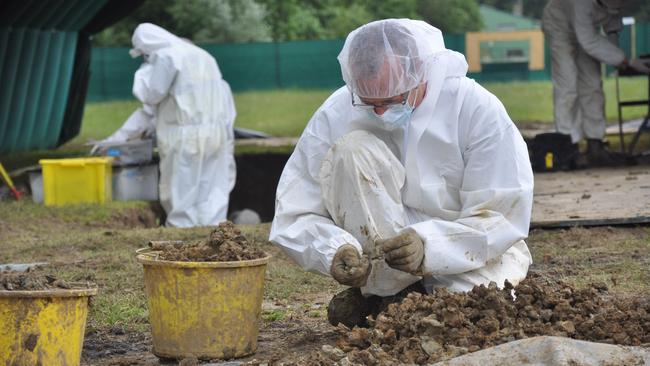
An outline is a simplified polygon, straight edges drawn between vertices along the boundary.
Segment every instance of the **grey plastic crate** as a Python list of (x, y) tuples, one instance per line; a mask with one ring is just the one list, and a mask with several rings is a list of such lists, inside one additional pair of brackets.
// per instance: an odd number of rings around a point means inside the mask
[[(113, 167), (112, 182), (112, 199), (121, 201), (132, 200), (156, 201), (159, 199), (158, 188), (159, 173), (157, 164), (151, 164), (147, 165), (117, 166)], [(41, 169), (29, 171), (29, 178), (32, 200), (36, 203), (43, 203), (43, 182)]]
[(31, 193), (33, 202), (38, 203), (43, 203), (43, 182), (42, 173), (40, 169), (35, 169), (28, 172)]
[(153, 152), (153, 140), (149, 139), (144, 140), (134, 140), (121, 143), (108, 144), (104, 144), (105, 150), (104, 156), (109, 156), (114, 158), (113, 163), (114, 166), (125, 165), (141, 164), (150, 162), (152, 160)]
[(158, 179), (159, 181), (158, 165), (153, 164), (148, 165), (126, 166), (117, 166), (113, 167), (112, 187), (113, 200), (125, 201), (128, 200), (136, 200), (155, 201), (159, 199), (158, 190)]

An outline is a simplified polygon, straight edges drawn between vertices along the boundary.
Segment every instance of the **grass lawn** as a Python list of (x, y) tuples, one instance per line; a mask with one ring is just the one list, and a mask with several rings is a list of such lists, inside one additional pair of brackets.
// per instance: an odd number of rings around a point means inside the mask
[[(272, 90), (235, 93), (235, 101), (238, 114), (235, 126), (263, 131), (275, 136), (299, 136), (312, 114), (330, 94), (330, 90)], [(534, 122), (552, 123), (553, 119), (552, 104), (552, 86), (550, 81), (532, 82), (484, 83), (485, 87), (501, 99), (513, 120), (517, 123)], [(90, 139), (102, 139), (118, 129), (126, 119), (139, 105), (136, 100), (90, 103), (86, 106), (83, 123), (80, 135), (68, 144), (73, 146), (82, 144)], [(621, 88), (624, 99), (638, 99), (647, 95), (645, 78), (628, 78), (623, 80)], [(609, 122), (617, 120), (615, 85), (614, 79), (606, 79), (604, 85), (607, 103), (606, 109)], [(641, 117), (646, 113), (645, 108), (630, 108), (625, 110), (626, 119)]]

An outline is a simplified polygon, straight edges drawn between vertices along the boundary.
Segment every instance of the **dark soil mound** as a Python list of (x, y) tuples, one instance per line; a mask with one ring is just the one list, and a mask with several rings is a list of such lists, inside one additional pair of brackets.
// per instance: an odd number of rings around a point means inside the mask
[(211, 262), (237, 261), (257, 259), (266, 257), (267, 254), (259, 248), (250, 244), (240, 231), (232, 222), (227, 221), (219, 224), (212, 232), (207, 240), (196, 243), (190, 243), (176, 242), (172, 243), (158, 242), (152, 242), (150, 245), (152, 249), (161, 251), (158, 258), (163, 260), (174, 261)]
[(646, 296), (633, 299), (614, 299), (608, 296), (606, 286), (597, 284), (578, 290), (559, 281), (552, 280), (531, 273), (528, 278), (514, 288), (515, 300), (512, 295), (513, 287), (507, 283), (505, 289), (499, 289), (494, 285), (476, 287), (468, 293), (451, 293), (442, 288), (430, 295), (411, 293), (399, 303), (390, 304), (388, 309), (369, 321), (371, 327), (349, 329), (339, 324), (340, 338), (337, 343), (337, 348), (328, 349), (309, 355), (306, 363), (321, 364), (333, 364), (344, 358), (353, 364), (374, 365), (413, 363), (419, 364), (436, 362), (519, 339), (541, 335), (563, 336), (583, 340), (626, 345), (638, 345), (650, 342), (650, 297)]

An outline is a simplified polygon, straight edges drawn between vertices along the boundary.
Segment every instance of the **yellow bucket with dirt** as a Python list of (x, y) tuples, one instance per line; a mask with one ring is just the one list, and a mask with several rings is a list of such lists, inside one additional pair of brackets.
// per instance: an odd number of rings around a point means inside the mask
[(157, 357), (172, 358), (195, 357), (201, 359), (228, 359), (246, 356), (256, 352), (266, 267), (270, 256), (259, 259), (229, 262), (194, 262), (166, 261), (156, 259), (156, 253), (147, 248), (138, 250), (137, 260), (143, 264), (146, 294), (148, 299), (149, 317), (152, 329), (153, 352)]
[(65, 289), (22, 291), (0, 291), (0, 365), (79, 365), (83, 343), (88, 308), (89, 298), (97, 293), (97, 289)]

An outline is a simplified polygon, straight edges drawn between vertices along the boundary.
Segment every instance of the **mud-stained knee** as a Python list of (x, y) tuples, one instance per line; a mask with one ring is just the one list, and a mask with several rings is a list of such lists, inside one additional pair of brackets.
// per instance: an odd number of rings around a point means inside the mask
[(370, 132), (362, 130), (355, 130), (339, 138), (332, 146), (332, 152), (340, 157), (350, 155), (357, 156), (371, 153), (371, 147), (377, 145), (388, 150), (384, 142)]

